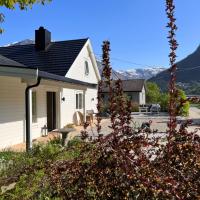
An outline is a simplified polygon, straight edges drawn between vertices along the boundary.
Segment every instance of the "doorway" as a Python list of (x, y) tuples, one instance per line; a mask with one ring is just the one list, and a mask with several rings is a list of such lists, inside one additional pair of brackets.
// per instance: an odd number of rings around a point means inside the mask
[(52, 131), (52, 130), (56, 129), (56, 92), (47, 92), (47, 123), (48, 131)]

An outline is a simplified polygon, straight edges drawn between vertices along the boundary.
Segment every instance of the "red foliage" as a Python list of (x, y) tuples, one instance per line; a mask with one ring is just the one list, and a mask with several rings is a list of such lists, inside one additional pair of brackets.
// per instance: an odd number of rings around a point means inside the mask
[[(176, 50), (178, 45), (175, 38), (175, 32), (177, 28), (175, 24), (174, 12), (175, 8), (173, 0), (166, 0), (166, 12), (169, 19), (167, 27), (170, 28), (168, 37), (171, 51), (169, 55), (171, 68), (170, 67), (169, 95), (170, 93), (169, 111), (170, 117), (168, 125), (169, 129), (166, 134), (167, 139), (166, 143), (161, 142), (160, 137), (154, 137), (152, 131), (145, 132), (133, 130), (130, 125), (131, 119), (131, 102), (124, 98), (121, 79), (112, 84), (110, 63), (109, 58), (110, 44), (107, 40), (103, 44), (103, 64), (104, 68), (103, 72), (104, 78), (99, 84), (98, 93), (98, 98), (97, 131), (99, 135), (98, 139), (84, 144), (81, 149), (81, 155), (73, 161), (62, 161), (52, 164), (50, 172), (50, 179), (53, 187), (56, 192), (55, 196), (61, 197), (65, 199), (153, 199), (178, 199), (182, 200), (189, 199), (200, 199), (200, 137), (194, 132), (188, 132), (187, 127), (192, 121), (183, 122), (178, 130), (177, 125), (176, 116), (178, 107), (176, 106), (177, 90), (175, 85), (176, 75)], [(109, 111), (111, 123), (111, 133), (105, 136), (100, 134), (101, 128), (101, 120), (100, 113), (103, 105), (101, 93), (103, 82), (109, 87)], [(88, 136), (84, 131), (84, 136)]]

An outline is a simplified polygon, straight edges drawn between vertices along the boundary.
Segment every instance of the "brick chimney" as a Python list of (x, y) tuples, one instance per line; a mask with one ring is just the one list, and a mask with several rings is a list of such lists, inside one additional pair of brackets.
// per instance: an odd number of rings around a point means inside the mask
[(37, 30), (35, 30), (35, 49), (39, 51), (44, 50), (46, 50), (49, 45), (51, 42), (51, 32), (47, 31), (49, 30), (44, 29), (44, 27), (41, 27)]

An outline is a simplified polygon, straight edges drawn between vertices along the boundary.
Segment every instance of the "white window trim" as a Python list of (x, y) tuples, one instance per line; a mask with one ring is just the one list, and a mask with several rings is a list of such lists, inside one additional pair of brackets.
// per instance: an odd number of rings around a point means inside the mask
[[(89, 64), (88, 60), (85, 60), (84, 63), (84, 74), (87, 78), (88, 77), (90, 72), (89, 68)], [(88, 72), (86, 74), (86, 64), (87, 62), (87, 67), (88, 71), (87, 69)]]

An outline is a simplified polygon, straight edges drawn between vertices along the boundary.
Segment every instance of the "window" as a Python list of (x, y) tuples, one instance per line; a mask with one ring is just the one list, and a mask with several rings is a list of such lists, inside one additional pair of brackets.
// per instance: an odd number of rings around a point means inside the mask
[(132, 95), (129, 95), (127, 96), (129, 100), (132, 100)]
[(89, 65), (87, 61), (85, 61), (85, 75), (88, 75), (89, 73)]
[(76, 93), (76, 109), (82, 109), (83, 107), (83, 94), (82, 93), (78, 93), (77, 95)]
[(32, 123), (36, 123), (37, 121), (37, 100), (36, 91), (33, 91), (32, 94)]
[(82, 107), (83, 102), (82, 104), (83, 100), (81, 92), (79, 95), (79, 109), (82, 109), (83, 105)]
[(126, 93), (128, 99), (131, 100), (132, 100), (132, 94), (130, 93)]

